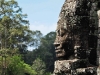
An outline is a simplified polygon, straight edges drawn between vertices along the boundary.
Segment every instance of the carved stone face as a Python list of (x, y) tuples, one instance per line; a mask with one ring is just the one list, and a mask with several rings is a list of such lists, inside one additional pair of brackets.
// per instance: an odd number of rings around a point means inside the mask
[[(71, 42), (70, 39), (72, 38), (68, 35), (68, 31), (66, 29), (63, 28), (58, 29), (56, 32), (57, 35), (56, 35), (56, 39), (54, 43), (55, 47), (56, 56), (57, 58), (65, 58), (67, 57), (70, 56), (71, 51), (70, 51), (70, 47), (72, 46), (70, 44), (72, 44), (70, 43)], [(70, 47), (69, 46), (70, 46)]]

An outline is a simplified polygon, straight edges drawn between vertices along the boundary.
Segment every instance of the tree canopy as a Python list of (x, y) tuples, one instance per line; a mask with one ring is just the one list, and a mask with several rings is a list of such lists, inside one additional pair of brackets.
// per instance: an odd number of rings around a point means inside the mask
[[(33, 31), (29, 29), (29, 21), (27, 19), (27, 14), (23, 14), (22, 9), (18, 4), (17, 1), (13, 0), (0, 0), (0, 68), (0, 73), (3, 75), (7, 74), (8, 75), (50, 75), (53, 70), (53, 66), (55, 58), (55, 53), (53, 44), (55, 37), (55, 32), (51, 32), (44, 36), (43, 35), (39, 30)], [(32, 51), (28, 51), (28, 47), (33, 47), (33, 49)]]

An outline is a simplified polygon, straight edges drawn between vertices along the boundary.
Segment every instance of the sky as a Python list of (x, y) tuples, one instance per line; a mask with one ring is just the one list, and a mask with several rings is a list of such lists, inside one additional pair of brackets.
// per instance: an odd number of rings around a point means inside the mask
[(28, 16), (28, 18), (27, 18), (29, 21), (30, 25), (30, 29), (33, 30), (40, 30), (43, 35), (45, 35), (50, 32), (53, 31), (57, 30), (56, 29), (58, 19), (60, 11), (61, 11), (61, 8), (65, 0), (15, 0), (17, 1), (19, 5), (22, 9), (23, 14), (27, 14)]

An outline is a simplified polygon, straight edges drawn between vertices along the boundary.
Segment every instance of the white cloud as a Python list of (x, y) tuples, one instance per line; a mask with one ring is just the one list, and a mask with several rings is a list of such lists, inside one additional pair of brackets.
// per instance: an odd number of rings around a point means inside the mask
[(37, 22), (32, 23), (34, 24), (30, 24), (30, 29), (33, 30), (37, 30), (41, 31), (42, 34), (45, 35), (50, 32), (53, 31), (57, 30), (56, 29), (57, 24), (56, 23), (54, 24), (49, 25), (51, 24), (44, 24)]

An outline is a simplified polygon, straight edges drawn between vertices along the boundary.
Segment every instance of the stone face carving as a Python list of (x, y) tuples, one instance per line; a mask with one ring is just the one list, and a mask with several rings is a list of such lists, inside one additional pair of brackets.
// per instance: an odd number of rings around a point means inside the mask
[[(55, 45), (56, 53), (56, 57), (60, 58), (67, 59), (66, 54), (68, 56), (71, 51), (69, 51), (69, 47), (72, 46), (70, 44), (69, 42), (71, 38), (68, 33), (66, 29), (62, 28), (58, 30), (57, 29), (57, 34), (56, 39), (54, 45)], [(70, 45), (70, 46), (69, 46), (69, 45)]]
[(57, 21), (56, 38), (54, 43), (55, 47), (56, 57), (58, 58), (55, 62), (55, 67), (54, 74), (57, 75), (97, 75), (98, 60), (98, 56), (97, 52), (99, 52), (98, 49), (98, 34), (99, 28), (98, 21), (99, 23), (98, 17), (100, 16), (99, 11), (97, 13), (97, 11), (100, 7), (100, 2), (97, 0), (65, 0), (65, 3), (63, 5), (60, 13), (58, 23)]

